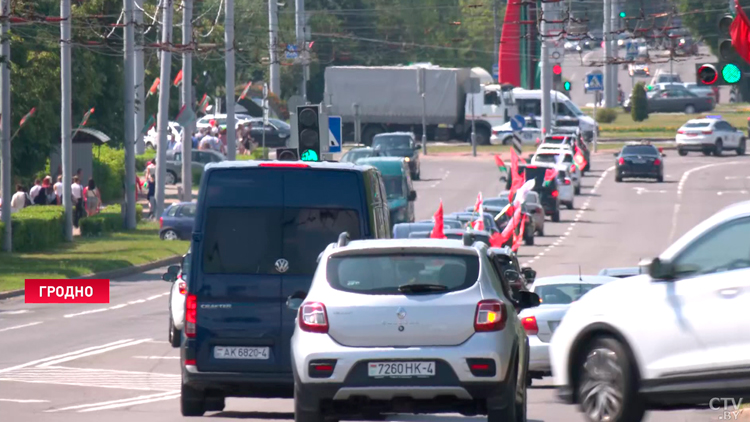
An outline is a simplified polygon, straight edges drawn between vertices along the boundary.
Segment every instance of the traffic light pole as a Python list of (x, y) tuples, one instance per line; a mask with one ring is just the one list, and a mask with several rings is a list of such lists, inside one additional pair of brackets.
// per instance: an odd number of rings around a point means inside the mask
[(548, 2), (542, 2), (542, 14), (541, 31), (542, 35), (541, 52), (541, 85), (542, 97), (541, 101), (542, 127), (542, 137), (548, 135), (551, 129), (551, 98), (550, 94), (552, 78), (549, 57), (549, 43), (547, 40), (548, 34), (546, 21), (548, 18), (547, 12), (548, 8)]

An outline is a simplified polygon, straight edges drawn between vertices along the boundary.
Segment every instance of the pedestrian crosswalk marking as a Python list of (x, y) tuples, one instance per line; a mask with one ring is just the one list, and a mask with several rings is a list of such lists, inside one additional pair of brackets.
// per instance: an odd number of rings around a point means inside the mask
[(30, 368), (24, 368), (3, 373), (0, 381), (58, 385), (64, 385), (99, 388), (147, 391), (172, 391), (180, 389), (181, 381), (181, 376), (177, 374), (171, 374), (83, 368), (58, 367)]

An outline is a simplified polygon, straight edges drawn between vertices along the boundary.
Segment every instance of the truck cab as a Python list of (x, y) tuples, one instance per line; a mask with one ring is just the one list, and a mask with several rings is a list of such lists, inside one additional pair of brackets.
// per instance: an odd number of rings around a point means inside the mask
[[(481, 86), (481, 91), (476, 94), (467, 93), (465, 107), (466, 124), (470, 126), (472, 119), (476, 120), (475, 121), (477, 136), (477, 144), (488, 144), (492, 133), (492, 128), (509, 122), (511, 117), (518, 114), (518, 110), (513, 93), (513, 87), (509, 85), (486, 84)], [(468, 127), (467, 133), (471, 133), (470, 127)], [(474, 108), (472, 113), (472, 104)]]

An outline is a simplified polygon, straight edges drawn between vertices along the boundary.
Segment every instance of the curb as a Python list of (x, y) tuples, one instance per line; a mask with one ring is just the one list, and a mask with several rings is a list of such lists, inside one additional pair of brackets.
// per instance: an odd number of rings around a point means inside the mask
[[(182, 258), (181, 254), (174, 256), (151, 262), (144, 264), (117, 269), (94, 274), (87, 275), (79, 277), (81, 279), (115, 279), (141, 273), (165, 266), (175, 264), (180, 262)], [(21, 289), (4, 292), (0, 292), (0, 300), (3, 300), (24, 295), (24, 289)]]

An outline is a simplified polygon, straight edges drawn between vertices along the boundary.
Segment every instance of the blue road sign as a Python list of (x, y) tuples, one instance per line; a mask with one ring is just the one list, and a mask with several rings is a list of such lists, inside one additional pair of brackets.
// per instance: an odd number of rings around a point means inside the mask
[(628, 59), (632, 59), (636, 57), (637, 57), (638, 53), (638, 43), (637, 43), (633, 41), (629, 41), (626, 45), (626, 55)]
[(525, 125), (525, 118), (521, 115), (516, 115), (512, 117), (510, 121), (512, 130), (515, 131), (519, 131), (523, 129)]
[(603, 75), (599, 74), (586, 74), (587, 81), (588, 91), (603, 91)]
[(328, 120), (329, 132), (329, 139), (328, 143), (329, 149), (328, 148), (329, 153), (336, 153), (341, 152), (341, 148), (342, 140), (341, 136), (342, 130), (342, 120), (340, 116), (329, 116)]
[(286, 59), (295, 59), (299, 57), (298, 50), (297, 46), (292, 44), (288, 44), (286, 48), (285, 55)]
[(494, 64), (492, 67), (492, 76), (495, 81), (498, 81), (499, 75), (499, 71), (498, 64)]

